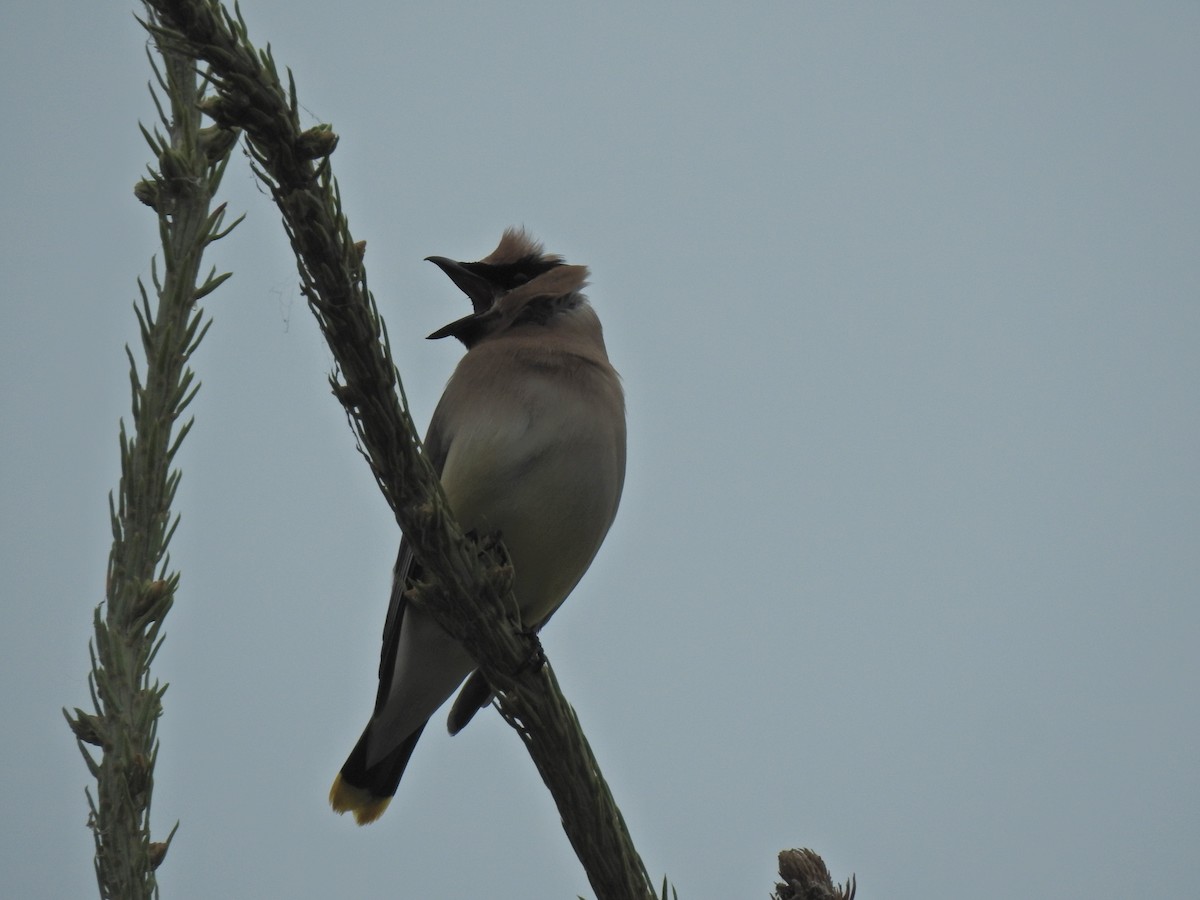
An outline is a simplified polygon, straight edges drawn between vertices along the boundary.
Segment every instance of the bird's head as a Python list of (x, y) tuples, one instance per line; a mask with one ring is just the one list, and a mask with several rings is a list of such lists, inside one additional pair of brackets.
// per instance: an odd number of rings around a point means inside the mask
[(566, 264), (560, 256), (545, 253), (542, 246), (522, 229), (509, 228), (503, 234), (499, 244), (491, 254), (476, 262), (461, 262), (438, 256), (426, 257), (443, 271), (471, 300), (474, 312), (429, 334), (431, 340), (453, 335), (469, 349), (486, 338), (523, 325), (550, 325), (558, 315), (576, 308), (585, 302), (580, 290), (586, 282), (588, 272), (585, 266)]

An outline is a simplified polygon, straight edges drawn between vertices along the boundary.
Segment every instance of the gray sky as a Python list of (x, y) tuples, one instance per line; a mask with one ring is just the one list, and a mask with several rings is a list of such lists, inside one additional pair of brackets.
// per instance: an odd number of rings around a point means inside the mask
[[(468, 311), (464, 299), (423, 256), (482, 257), (512, 223), (593, 272), (590, 293), (629, 395), (630, 465), (622, 509), (602, 553), (543, 638), (650, 869), (689, 898), (764, 897), (780, 848), (809, 845), (868, 898), (1196, 896), (1200, 822), (1200, 603), (1200, 8), (1193, 3), (1119, 4), (424, 4), (313, 4), (245, 0), (251, 35), (295, 71), (309, 123), (330, 121), (342, 138), (333, 163), (418, 419), (424, 424), (461, 349), (422, 336)], [(328, 811), (325, 792), (369, 713), (397, 531), (324, 381), (332, 362), (304, 305), (278, 217), (237, 151), (225, 198), (248, 221), (210, 257), (235, 277), (205, 304), (215, 323), (193, 365), (203, 384), (185, 451), (173, 559), (184, 577), (156, 673), (168, 682), (153, 820), (157, 834), (183, 822), (161, 876), (164, 897), (570, 897), (590, 891), (521, 742), (489, 711), (455, 739), (431, 726), (386, 817), (364, 830)], [(0, 862), (5, 897), (87, 897), (94, 891), (83, 789), (89, 780), (58, 709), (86, 703), (87, 641), (109, 546), (106, 494), (117, 482), (117, 422), (130, 406), (123, 343), (136, 340), (134, 281), (156, 250), (156, 223), (130, 192), (149, 156), (135, 124), (152, 120), (142, 36), (127, 4), (21, 4), (0, 33), (4, 198), (0, 219), (2, 414), (0, 716), (5, 725)]]

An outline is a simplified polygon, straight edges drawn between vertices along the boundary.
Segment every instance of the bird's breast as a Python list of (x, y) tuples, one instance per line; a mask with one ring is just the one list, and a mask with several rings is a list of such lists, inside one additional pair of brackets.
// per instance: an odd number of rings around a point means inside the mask
[(623, 415), (617, 429), (609, 417), (598, 415), (589, 394), (547, 379), (526, 379), (518, 390), (489, 392), (490, 397), (475, 397), (470, 412), (455, 423), (442, 473), (442, 482), (452, 508), (463, 527), (483, 533), (499, 532), (512, 560), (515, 573), (514, 589), (527, 626), (538, 626), (564, 599), (590, 564), (614, 518), (623, 479), (624, 459)]

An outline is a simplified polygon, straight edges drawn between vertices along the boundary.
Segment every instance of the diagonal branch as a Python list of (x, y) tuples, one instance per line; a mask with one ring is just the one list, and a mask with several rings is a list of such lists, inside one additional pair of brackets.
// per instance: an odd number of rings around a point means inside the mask
[(560, 693), (549, 665), (531, 666), (537, 641), (522, 633), (511, 589), (511, 573), (499, 548), (481, 547), (466, 539), (449, 511), (437, 479), (422, 454), (393, 361), (387, 333), (367, 285), (362, 244), (356, 244), (350, 234), (328, 158), (338, 141), (327, 125), (301, 130), (294, 79), (284, 91), (270, 50), (257, 50), (250, 42), (239, 9), (232, 15), (216, 0), (147, 0), (161, 19), (155, 36), (209, 63), (217, 95), (203, 107), (220, 125), (245, 129), (256, 174), (272, 193), (297, 258), (302, 289), (335, 358), (337, 371), (330, 381), (380, 488), (431, 580), (414, 591), (414, 601), (425, 603), (442, 626), (465, 645), (496, 692), (501, 713), (517, 729), (553, 795), (568, 836), (599, 898), (654, 897), (654, 889), (571, 708)]

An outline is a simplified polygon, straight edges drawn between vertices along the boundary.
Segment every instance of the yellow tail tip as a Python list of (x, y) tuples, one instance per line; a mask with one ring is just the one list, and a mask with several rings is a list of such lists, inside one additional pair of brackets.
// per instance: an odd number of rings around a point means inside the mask
[(340, 814), (352, 812), (358, 825), (366, 825), (376, 820), (383, 814), (391, 800), (391, 797), (378, 797), (372, 794), (368, 790), (343, 783), (340, 773), (335, 778), (329, 794), (329, 802), (334, 811)]

